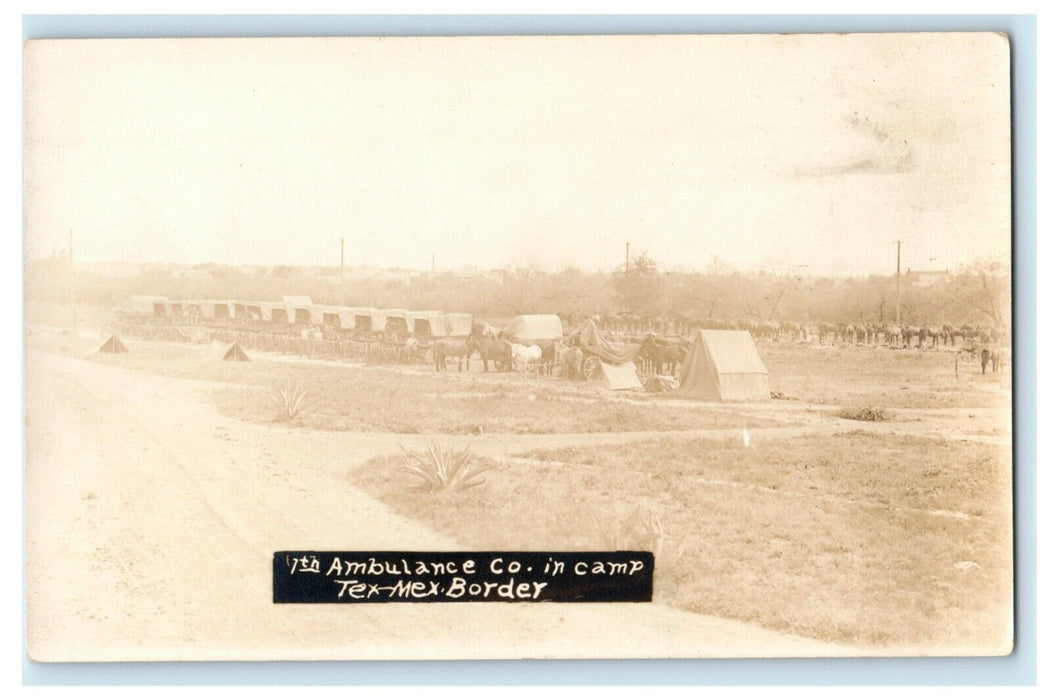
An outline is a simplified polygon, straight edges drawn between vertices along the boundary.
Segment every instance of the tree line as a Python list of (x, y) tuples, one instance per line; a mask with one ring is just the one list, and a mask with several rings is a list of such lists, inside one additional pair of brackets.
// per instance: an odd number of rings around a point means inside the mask
[[(67, 304), (75, 292), (77, 303), (116, 308), (133, 295), (157, 295), (177, 299), (214, 299), (279, 300), (282, 295), (309, 295), (315, 303), (470, 313), (478, 317), (505, 318), (526, 313), (556, 313), (568, 317), (625, 315), (702, 322), (708, 320), (853, 323), (894, 323), (899, 298), (894, 274), (838, 278), (759, 271), (740, 272), (715, 263), (704, 271), (662, 271), (657, 262), (644, 254), (634, 257), (629, 265), (614, 272), (586, 272), (571, 267), (556, 273), (524, 268), (474, 274), (405, 272), (404, 276), (345, 279), (341, 288), (338, 268), (252, 268), (212, 264), (183, 268), (162, 265), (144, 266), (140, 273), (128, 276), (93, 272), (91, 266), (77, 267), (76, 283), (68, 260), (61, 254), (26, 264), (26, 299)], [(1010, 325), (1010, 271), (996, 262), (980, 261), (958, 269), (930, 282), (902, 274), (900, 298), (901, 324), (971, 324), (995, 327)]]

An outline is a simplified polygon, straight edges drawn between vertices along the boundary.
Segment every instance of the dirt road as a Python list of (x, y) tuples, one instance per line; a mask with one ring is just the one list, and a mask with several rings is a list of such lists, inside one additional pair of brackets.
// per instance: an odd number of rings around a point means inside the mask
[[(659, 604), (279, 605), (271, 603), (270, 560), (275, 549), (455, 549), (463, 547), (399, 516), (351, 486), (346, 474), (365, 459), (394, 449), (406, 436), (315, 432), (241, 423), (218, 415), (205, 398), (214, 385), (151, 375), (29, 349), (27, 353), (27, 470), (26, 474), (28, 650), (32, 659), (63, 661), (118, 660), (513, 658), (652, 656), (660, 657), (821, 656), (859, 654), (862, 650), (781, 634), (739, 622), (681, 612)], [(492, 452), (531, 447), (530, 436), (484, 436), (478, 448)], [(600, 434), (562, 439), (613, 441), (618, 437)]]

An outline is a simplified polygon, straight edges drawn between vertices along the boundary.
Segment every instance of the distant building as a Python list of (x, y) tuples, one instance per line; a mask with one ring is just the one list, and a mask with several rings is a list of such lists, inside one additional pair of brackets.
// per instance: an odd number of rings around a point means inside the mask
[(947, 270), (938, 270), (934, 271), (926, 270), (912, 270), (910, 269), (906, 271), (905, 277), (906, 281), (920, 287), (931, 287), (949, 281), (953, 275)]

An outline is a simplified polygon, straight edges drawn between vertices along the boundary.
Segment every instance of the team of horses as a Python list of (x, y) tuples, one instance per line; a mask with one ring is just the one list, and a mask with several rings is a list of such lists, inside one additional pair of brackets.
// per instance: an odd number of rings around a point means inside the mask
[[(520, 344), (503, 337), (491, 328), (477, 325), (468, 337), (460, 339), (440, 339), (435, 341), (432, 349), (435, 371), (447, 371), (449, 360), (456, 360), (459, 371), (469, 370), (471, 358), (481, 358), (484, 372), (495, 371), (535, 371), (537, 375), (551, 375), (557, 366), (561, 375), (568, 378), (583, 378), (586, 350), (580, 346), (574, 335), (565, 342), (547, 342), (536, 344)], [(687, 355), (685, 345), (649, 336), (639, 343), (631, 345), (635, 351), (632, 358), (643, 371), (658, 374), (673, 374)]]

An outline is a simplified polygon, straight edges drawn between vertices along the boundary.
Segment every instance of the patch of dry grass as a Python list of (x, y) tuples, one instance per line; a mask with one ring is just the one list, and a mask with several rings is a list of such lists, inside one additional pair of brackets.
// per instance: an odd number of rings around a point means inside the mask
[(859, 407), (845, 407), (836, 412), (836, 416), (840, 418), (857, 421), (874, 422), (882, 422), (891, 420), (893, 416), (891, 412), (879, 407), (865, 406)]
[(978, 359), (960, 358), (959, 381), (956, 377), (954, 353), (914, 349), (894, 350), (870, 347), (827, 347), (768, 342), (760, 347), (760, 353), (769, 371), (771, 390), (785, 396), (810, 402), (838, 405), (875, 405), (894, 408), (1010, 407), (1010, 397), (1000, 387), (1005, 375), (981, 374)]
[[(500, 549), (582, 549), (603, 546), (593, 524), (625, 522), (636, 508), (658, 514), (669, 537), (690, 542), (679, 560), (658, 570), (658, 590), (665, 601), (684, 609), (757, 623), (766, 627), (842, 643), (944, 645), (978, 643), (1004, 638), (1003, 622), (1011, 599), (1009, 463), (997, 448), (979, 444), (856, 433), (826, 437), (806, 437), (745, 448), (739, 441), (653, 440), (632, 445), (538, 451), (489, 473), (486, 485), (451, 498), (422, 497), (410, 490), (399, 466), (403, 455), (371, 459), (353, 474), (358, 486), (397, 510), (473, 547)], [(981, 517), (951, 517), (930, 511), (953, 509)]]
[(624, 401), (600, 391), (583, 395), (579, 383), (520, 380), (501, 384), (483, 378), (473, 381), (460, 376), (405, 372), (392, 368), (361, 367), (337, 362), (296, 363), (271, 360), (256, 355), (251, 363), (225, 362), (207, 355), (202, 347), (155, 343), (134, 344), (132, 353), (118, 357), (92, 356), (90, 361), (170, 376), (231, 384), (214, 393), (217, 406), (227, 416), (258, 423), (275, 421), (274, 403), (268, 397), (273, 387), (294, 386), (306, 392), (310, 402), (296, 417), (295, 425), (311, 429), (362, 432), (387, 432), (413, 434), (564, 433), (643, 431), (671, 431), (784, 425), (783, 421), (741, 416), (720, 407), (660, 405), (645, 401)]

